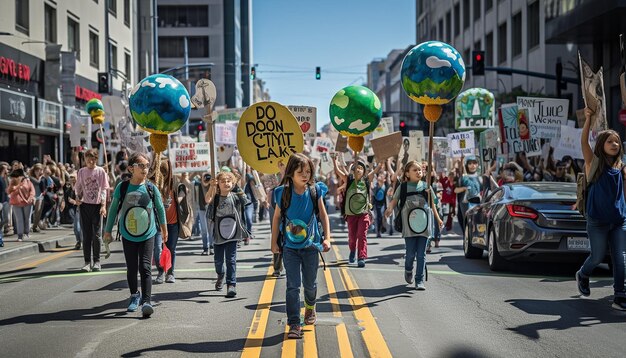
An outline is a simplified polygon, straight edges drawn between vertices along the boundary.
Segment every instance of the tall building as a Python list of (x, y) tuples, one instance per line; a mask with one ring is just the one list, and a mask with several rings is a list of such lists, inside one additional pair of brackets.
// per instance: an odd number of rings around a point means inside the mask
[(31, 165), (34, 157), (40, 159), (46, 154), (68, 162), (70, 153), (69, 130), (65, 123), (71, 115), (84, 107), (87, 100), (103, 96), (98, 91), (99, 73), (110, 73), (109, 93), (119, 94), (133, 73), (133, 21), (131, 0), (66, 0), (62, 1), (40, 0), (17, 0), (3, 2), (0, 14), (0, 160), (18, 160)]

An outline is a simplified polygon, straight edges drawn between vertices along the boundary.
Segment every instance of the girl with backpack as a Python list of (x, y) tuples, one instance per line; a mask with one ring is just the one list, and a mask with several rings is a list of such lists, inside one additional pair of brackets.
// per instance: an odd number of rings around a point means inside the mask
[(590, 254), (576, 275), (577, 286), (581, 296), (590, 296), (589, 278), (593, 270), (604, 258), (609, 244), (613, 266), (614, 290), (613, 308), (620, 310), (626, 310), (626, 292), (624, 284), (625, 277), (626, 237), (626, 205), (624, 189), (624, 182), (626, 178), (626, 167), (621, 159), (624, 153), (619, 134), (612, 130), (605, 130), (599, 133), (597, 137), (595, 148), (593, 150), (588, 143), (592, 112), (589, 108), (585, 108), (585, 116), (586, 120), (582, 131), (581, 144), (585, 163), (584, 170), (588, 184), (585, 211), (587, 218), (587, 231), (590, 243)]
[[(112, 240), (111, 232), (116, 219), (119, 215), (118, 231), (121, 235), (125, 260), (127, 268), (127, 280), (131, 295), (127, 311), (134, 312), (142, 305), (142, 315), (147, 318), (154, 312), (151, 302), (151, 291), (152, 287), (151, 274), (153, 251), (157, 229), (156, 222), (160, 223), (164, 243), (168, 240), (165, 212), (160, 193), (157, 187), (146, 179), (150, 165), (149, 161), (144, 153), (134, 153), (129, 159), (129, 170), (132, 174), (130, 181), (120, 183), (115, 189), (104, 232), (104, 242), (109, 244)], [(141, 291), (138, 290), (137, 279), (138, 271), (141, 277)], [(127, 191), (122, 193), (123, 185)]]
[(207, 196), (210, 227), (214, 228), (214, 261), (217, 278), (215, 286), (216, 291), (222, 291), (225, 277), (226, 279), (227, 289), (226, 298), (236, 297), (236, 255), (238, 242), (249, 236), (245, 224), (244, 214), (245, 207), (248, 203), (245, 195), (232, 192), (237, 180), (236, 176), (231, 172), (221, 171), (212, 181)]
[(371, 198), (373, 198), (374, 210), (376, 218), (376, 237), (381, 239), (381, 234), (386, 232), (384, 221), (384, 212), (387, 206), (386, 195), (389, 185), (386, 172), (382, 172), (377, 174), (377, 180), (372, 190)]
[(322, 183), (315, 183), (313, 178), (314, 166), (311, 160), (301, 153), (295, 153), (289, 159), (281, 185), (275, 188), (273, 192), (275, 205), (272, 227), (272, 251), (275, 255), (282, 252), (287, 281), (286, 300), (286, 308), (289, 327), (288, 338), (295, 339), (302, 337), (302, 328), (300, 322), (300, 286), (304, 287), (304, 304), (305, 308), (304, 321), (305, 325), (313, 325), (316, 321), (315, 305), (317, 297), (317, 275), (320, 253), (329, 251), (331, 246), (330, 239), (330, 225), (323, 199), (327, 191), (326, 185)]
[(417, 267), (415, 275), (415, 285), (418, 290), (425, 290), (424, 279), (424, 274), (426, 262), (426, 249), (428, 241), (434, 234), (434, 222), (441, 227), (442, 222), (436, 210), (433, 210), (434, 205), (434, 194), (432, 188), (428, 188), (427, 183), (422, 181), (422, 166), (416, 161), (409, 161), (404, 169), (402, 178), (403, 182), (396, 190), (392, 200), (385, 212), (386, 217), (391, 216), (394, 208), (398, 205), (398, 214), (401, 218), (402, 234), (404, 238), (406, 247), (405, 260), (405, 281), (409, 284), (413, 283), (413, 262), (417, 257)]

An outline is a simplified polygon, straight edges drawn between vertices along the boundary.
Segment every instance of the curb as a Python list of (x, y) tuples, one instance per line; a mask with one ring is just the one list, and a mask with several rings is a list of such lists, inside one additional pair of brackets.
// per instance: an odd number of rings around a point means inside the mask
[(59, 237), (43, 240), (33, 240), (33, 242), (37, 244), (39, 252), (50, 251), (54, 249), (59, 248), (66, 246), (74, 246), (76, 242), (75, 236), (67, 236)]
[(18, 246), (13, 248), (0, 250), (0, 262), (4, 262), (9, 259), (18, 258), (27, 256), (35, 254), (40, 252), (39, 245), (34, 242)]
[(37, 240), (32, 239), (22, 243), (21, 245), (9, 249), (5, 248), (0, 249), (0, 262), (5, 262), (10, 259), (16, 259), (44, 252), (51, 251), (58, 248), (74, 246), (76, 241), (72, 233), (67, 235), (45, 239)]

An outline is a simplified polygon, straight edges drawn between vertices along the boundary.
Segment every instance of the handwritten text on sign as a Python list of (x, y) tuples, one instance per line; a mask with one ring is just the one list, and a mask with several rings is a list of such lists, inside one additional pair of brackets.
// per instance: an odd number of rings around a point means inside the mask
[(518, 108), (527, 109), (529, 110), (530, 125), (536, 127), (537, 131), (533, 133), (533, 137), (549, 139), (554, 139), (560, 137), (560, 129), (562, 125), (567, 125), (569, 106), (569, 100), (565, 99), (539, 98), (525, 97), (517, 97), (517, 102)]
[(288, 106), (289, 109), (293, 114), (296, 118), (304, 136), (304, 140), (315, 140), (317, 133), (317, 112), (316, 107), (302, 106)]
[(470, 155), (474, 154), (475, 146), (475, 142), (474, 131), (465, 131), (467, 132), (452, 133), (447, 135), (448, 142), (450, 143), (450, 149), (452, 157), (460, 157), (463, 155)]
[(294, 133), (285, 132), (284, 124), (282, 120), (276, 120), (276, 110), (270, 105), (265, 108), (259, 107), (256, 108), (257, 122), (246, 123), (246, 135), (251, 138), (256, 148), (257, 158), (259, 160), (284, 157), (296, 152), (295, 147), (292, 143), (292, 137)]
[(200, 142), (196, 143), (184, 143), (178, 148), (170, 148), (170, 158), (174, 165), (174, 172), (178, 173), (194, 171), (204, 171), (209, 169), (211, 160), (210, 159), (210, 154), (209, 149), (210, 143), (206, 142)]
[(508, 154), (525, 152), (527, 156), (536, 156), (541, 155), (541, 144), (539, 138), (535, 135), (537, 128), (531, 123), (530, 128), (532, 135), (531, 140), (522, 140), (520, 137), (517, 119), (520, 111), (528, 111), (528, 109), (519, 109), (516, 104), (503, 104), (498, 111), (500, 126), (502, 143), (507, 149)]

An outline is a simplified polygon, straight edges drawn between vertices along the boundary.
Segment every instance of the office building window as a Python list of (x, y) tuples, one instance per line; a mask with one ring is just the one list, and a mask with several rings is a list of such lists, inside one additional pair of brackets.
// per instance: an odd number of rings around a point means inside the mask
[(108, 10), (112, 15), (116, 17), (117, 13), (117, 0), (107, 0)]
[(96, 68), (99, 68), (99, 42), (98, 35), (93, 32), (90, 31), (89, 35), (90, 53), (90, 65)]
[(538, 45), (540, 41), (540, 22), (539, 1), (535, 1), (535, 2), (529, 5), (527, 11), (527, 45), (529, 50)]
[(512, 56), (515, 57), (522, 53), (522, 24), (521, 11), (512, 17), (512, 31), (511, 35), (512, 47)]
[[(112, 43), (110, 43), (111, 59), (111, 67), (113, 70), (117, 70), (118, 68), (118, 57), (117, 46)], [(113, 75), (117, 77), (117, 72), (115, 71), (113, 71)]]
[(80, 61), (80, 30), (79, 23), (72, 18), (68, 17), (67, 21), (68, 25), (68, 50), (71, 52), (75, 52), (77, 61)]
[(452, 36), (451, 27), (451, 12), (447, 12), (446, 15), (446, 21), (445, 19), (446, 25), (446, 40), (449, 44), (451, 41)]
[(506, 22), (498, 26), (498, 63), (501, 63), (506, 62), (507, 58), (507, 24)]
[(460, 6), (458, 2), (454, 7), (454, 35), (457, 36), (460, 34)]
[(130, 4), (130, 0), (124, 0), (124, 24), (129, 27), (130, 27), (130, 15), (131, 11)]
[[(184, 37), (159, 37), (159, 56), (167, 58), (180, 58), (184, 57)], [(188, 54), (189, 58), (204, 58), (209, 57), (209, 38), (205, 36), (200, 37), (187, 37), (188, 43)]]
[(485, 40), (485, 66), (490, 66), (494, 65), (492, 60), (494, 55), (493, 50), (493, 32), (491, 32), (486, 35)]
[(468, 29), (470, 25), (470, 9), (469, 0), (463, 0), (463, 27), (464, 29)]
[(481, 41), (479, 40), (474, 43), (473, 51), (474, 50), (483, 50), (481, 46)]
[(125, 70), (124, 72), (127, 80), (128, 82), (132, 82), (131, 79), (131, 65), (132, 67), (131, 59), (131, 55), (127, 52), (126, 51), (124, 55), (124, 60)]
[(209, 27), (208, 15), (209, 17), (208, 6), (204, 5), (198, 6), (158, 6), (158, 19), (160, 27)]
[(16, 8), (16, 30), (17, 30), (27, 35), (29, 34), (29, 0), (16, 0), (15, 4)]
[(441, 18), (438, 23), (438, 39), (441, 41), (443, 41), (444, 37), (444, 33), (443, 18)]
[(46, 4), (44, 12), (45, 40), (50, 43), (57, 43), (57, 28), (56, 13), (56, 9)]
[(473, 3), (473, 20), (476, 21), (480, 19), (481, 13), (481, 0), (474, 0)]
[(485, 0), (485, 13), (489, 11), (493, 6), (493, 0)]

